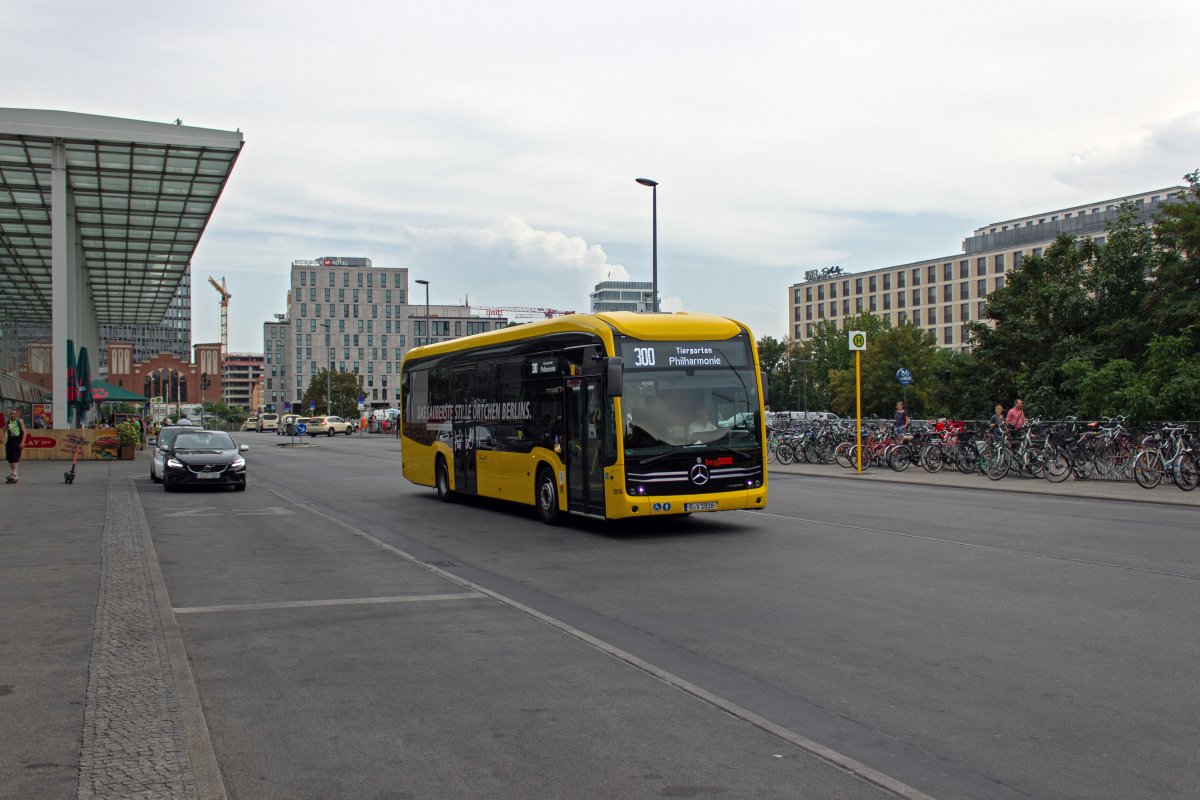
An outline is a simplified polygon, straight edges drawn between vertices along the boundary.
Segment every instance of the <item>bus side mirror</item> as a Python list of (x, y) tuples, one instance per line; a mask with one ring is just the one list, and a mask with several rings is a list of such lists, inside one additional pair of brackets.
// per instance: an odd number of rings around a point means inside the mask
[(623, 377), (623, 359), (620, 357), (611, 357), (606, 360), (606, 376), (607, 396), (610, 398), (622, 397)]

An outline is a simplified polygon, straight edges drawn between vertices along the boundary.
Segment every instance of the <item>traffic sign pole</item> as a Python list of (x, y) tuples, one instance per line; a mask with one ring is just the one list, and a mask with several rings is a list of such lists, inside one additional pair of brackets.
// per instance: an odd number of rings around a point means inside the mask
[(848, 331), (848, 347), (855, 352), (856, 398), (856, 434), (858, 458), (857, 463), (857, 471), (861, 476), (862, 470), (862, 442), (861, 419), (861, 352), (866, 349), (866, 333), (862, 331)]
[(856, 394), (856, 425), (857, 447), (858, 460), (857, 465), (857, 471), (861, 476), (862, 470), (862, 457), (863, 453), (862, 448), (861, 415), (861, 350), (855, 350)]

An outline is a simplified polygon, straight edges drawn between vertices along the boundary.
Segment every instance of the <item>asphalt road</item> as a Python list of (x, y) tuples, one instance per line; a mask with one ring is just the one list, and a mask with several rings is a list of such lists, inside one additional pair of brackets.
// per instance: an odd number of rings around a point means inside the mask
[(579, 521), (551, 529), (519, 507), (475, 500), (446, 505), (401, 478), (396, 440), (382, 437), (318, 439), (313, 447), (280, 448), (281, 436), (242, 434), (251, 445), (249, 491), (166, 493), (146, 480), (139, 492), (228, 792), (234, 798), (477, 798), (803, 797), (1070, 798), (1194, 797), (1200, 790), (1200, 538), (1195, 509), (775, 474), (766, 512), (732, 512), (632, 527)]

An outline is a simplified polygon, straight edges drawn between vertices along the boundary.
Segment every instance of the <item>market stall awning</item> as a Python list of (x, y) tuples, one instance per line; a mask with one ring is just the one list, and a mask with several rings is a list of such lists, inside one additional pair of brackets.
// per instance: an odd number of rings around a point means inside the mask
[[(91, 382), (91, 395), (94, 403), (115, 402), (128, 402), (143, 403), (147, 401), (146, 397), (116, 385), (98, 379)], [(53, 398), (53, 394), (45, 394), (44, 402), (50, 402)]]
[(122, 387), (100, 380), (93, 380), (91, 393), (93, 400), (98, 403), (109, 402), (130, 402), (143, 403), (147, 401), (145, 397)]

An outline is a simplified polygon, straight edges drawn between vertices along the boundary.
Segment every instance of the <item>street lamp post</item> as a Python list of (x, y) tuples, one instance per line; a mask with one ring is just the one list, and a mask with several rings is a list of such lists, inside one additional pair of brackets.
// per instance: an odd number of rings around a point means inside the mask
[(647, 178), (636, 178), (636, 183), (652, 188), (652, 308), (656, 314), (659, 310), (659, 302), (657, 272), (657, 226), (656, 195), (658, 182)]
[(429, 287), (430, 281), (422, 279), (415, 280), (415, 283), (425, 286), (425, 321), (426, 325), (425, 329), (426, 333), (426, 343), (428, 344), (431, 338), (430, 325)]
[[(805, 419), (807, 419), (807, 376), (808, 366), (813, 363), (813, 359), (797, 359), (797, 363), (802, 364), (803, 376), (803, 402), (801, 407), (805, 415)], [(798, 407), (801, 405), (801, 398), (798, 393)], [(799, 394), (800, 387), (797, 387)]]
[(332, 362), (332, 349), (330, 346), (330, 320), (324, 320), (323, 325), (325, 329), (325, 345), (327, 356), (327, 378), (326, 382), (327, 394), (327, 401), (326, 416), (331, 415), (331, 400)]

